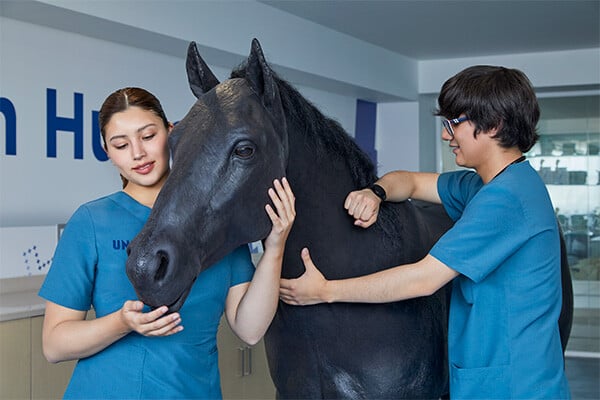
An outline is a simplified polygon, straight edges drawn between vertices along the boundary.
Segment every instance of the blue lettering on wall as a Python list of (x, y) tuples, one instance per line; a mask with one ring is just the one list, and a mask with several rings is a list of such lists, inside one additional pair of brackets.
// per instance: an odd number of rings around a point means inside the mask
[(5, 136), (6, 147), (5, 152), (6, 155), (16, 155), (16, 112), (14, 107), (11, 101), (6, 98), (0, 97), (0, 112), (4, 115), (6, 131)]
[(99, 111), (92, 111), (92, 143), (93, 153), (97, 160), (104, 161), (108, 160), (108, 156), (103, 148), (102, 143), (101, 133), (99, 128), (98, 117)]
[[(84, 159), (83, 149), (84, 145), (83, 112), (83, 94), (79, 93), (73, 93), (73, 101), (74, 117), (65, 117), (57, 115), (57, 93), (56, 89), (46, 88), (46, 156), (49, 158), (57, 158), (57, 134), (59, 131), (64, 132), (72, 132), (74, 136), (74, 159)], [(5, 123), (5, 132), (4, 132), (6, 147), (2, 155), (17, 156), (17, 116), (15, 108), (13, 104), (8, 98), (0, 97), (0, 113), (4, 117)], [(103, 162), (109, 159), (104, 149), (98, 122), (98, 116), (99, 112), (91, 110), (91, 141), (94, 157), (99, 161)]]
[(56, 97), (56, 90), (48, 88), (46, 97), (47, 103), (47, 157), (56, 158), (57, 150), (57, 132), (62, 131), (73, 132), (74, 136), (74, 159), (83, 159), (83, 94), (79, 93), (74, 93), (74, 117), (70, 118), (57, 116)]

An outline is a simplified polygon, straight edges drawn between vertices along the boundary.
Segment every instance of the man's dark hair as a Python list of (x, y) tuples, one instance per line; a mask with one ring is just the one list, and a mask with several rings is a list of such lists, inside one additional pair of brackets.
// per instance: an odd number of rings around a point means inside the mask
[(508, 148), (516, 146), (523, 152), (527, 152), (538, 141), (537, 125), (540, 114), (539, 107), (536, 96), (530, 81), (524, 73), (518, 70), (495, 66), (480, 65), (467, 68), (446, 81), (442, 87), (438, 100), (439, 109), (434, 114), (449, 119), (457, 118), (462, 115), (466, 115), (475, 126), (475, 135), (498, 127), (495, 137), (499, 142), (501, 146)]

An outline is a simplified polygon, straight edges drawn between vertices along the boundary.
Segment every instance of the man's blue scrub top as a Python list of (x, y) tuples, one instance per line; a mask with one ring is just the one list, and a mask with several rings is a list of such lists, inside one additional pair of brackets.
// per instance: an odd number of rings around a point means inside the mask
[(456, 223), (432, 248), (431, 255), (460, 274), (454, 281), (450, 310), (449, 335), (450, 390), (452, 399), (475, 398), (569, 398), (570, 394), (564, 371), (564, 363), (557, 321), (561, 310), (560, 242), (556, 217), (547, 191), (537, 172), (525, 161), (510, 166), (485, 186), (476, 172), (464, 171), (441, 174), (438, 180), (438, 192), (448, 213)]

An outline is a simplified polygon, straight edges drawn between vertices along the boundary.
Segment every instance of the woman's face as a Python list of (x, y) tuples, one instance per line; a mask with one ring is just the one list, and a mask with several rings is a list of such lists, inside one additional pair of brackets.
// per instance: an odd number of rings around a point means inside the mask
[(128, 189), (133, 189), (132, 185), (142, 188), (154, 188), (163, 184), (169, 170), (169, 153), (167, 141), (172, 126), (166, 129), (160, 117), (149, 111), (133, 106), (125, 110), (114, 114), (105, 127), (105, 140), (107, 153), (112, 162), (119, 170), (122, 176), (128, 180)]

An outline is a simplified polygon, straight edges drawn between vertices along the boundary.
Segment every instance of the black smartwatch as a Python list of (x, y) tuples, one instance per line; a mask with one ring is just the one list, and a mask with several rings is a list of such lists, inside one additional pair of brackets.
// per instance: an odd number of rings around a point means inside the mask
[(374, 184), (369, 187), (369, 188), (374, 194), (380, 198), (382, 202), (385, 201), (387, 196), (384, 188), (377, 184)]

